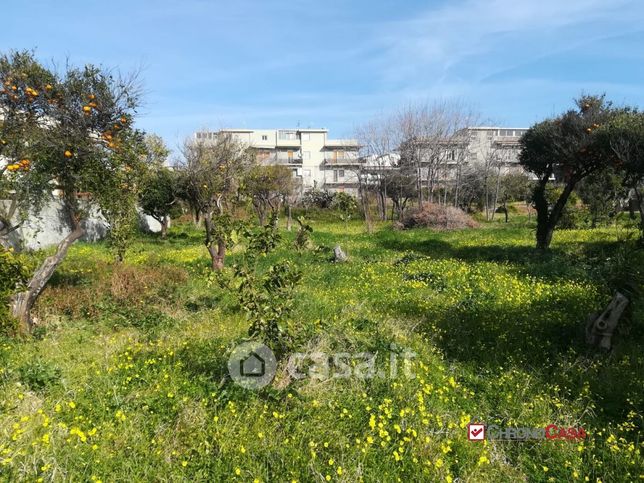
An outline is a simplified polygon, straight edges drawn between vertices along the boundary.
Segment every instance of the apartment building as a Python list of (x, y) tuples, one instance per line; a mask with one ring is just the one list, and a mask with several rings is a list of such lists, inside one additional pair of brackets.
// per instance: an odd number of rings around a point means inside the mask
[(500, 165), (502, 172), (506, 173), (523, 170), (519, 163), (519, 155), (520, 149), (519, 140), (527, 130), (527, 128), (472, 127), (467, 129), (468, 147), (468, 157), (467, 161), (470, 163), (485, 163), (491, 161)]
[(467, 169), (478, 166), (486, 166), (503, 174), (523, 172), (523, 167), (519, 164), (520, 138), (528, 130), (524, 128), (506, 128), (481, 126), (464, 129), (445, 139), (425, 138), (412, 139), (402, 145), (400, 151), (402, 164), (406, 161), (416, 166), (420, 163), (419, 171), (422, 181), (426, 182), (429, 178), (440, 184), (450, 184), (456, 180), (460, 171), (461, 175)]
[[(395, 169), (405, 161), (405, 148), (378, 158), (372, 156), (360, 157), (358, 141), (354, 139), (330, 139), (326, 129), (226, 129), (218, 131), (199, 131), (194, 136), (199, 140), (214, 140), (219, 133), (231, 133), (236, 139), (256, 149), (258, 161), (266, 165), (278, 164), (290, 167), (302, 192), (314, 188), (331, 191), (345, 191), (356, 195), (358, 185), (356, 173), (361, 168), (369, 174), (364, 179), (373, 181), (385, 171)], [(489, 164), (503, 174), (523, 171), (518, 160), (520, 137), (526, 132), (527, 128), (511, 128), (478, 126), (465, 129), (448, 139), (440, 140), (428, 140), (418, 139), (410, 142), (419, 149), (421, 164), (419, 173), (424, 184), (430, 177), (440, 184), (449, 184), (455, 181), (459, 171), (468, 166)]]
[(258, 161), (266, 165), (277, 164), (291, 168), (294, 177), (299, 180), (302, 191), (313, 188), (334, 191), (353, 191), (355, 187), (355, 178), (352, 173), (359, 164), (358, 155), (359, 146), (355, 139), (330, 139), (326, 129), (295, 128), (291, 129), (226, 129), (218, 131), (200, 131), (195, 134), (196, 140), (214, 140), (219, 133), (230, 133), (238, 140), (257, 150)]

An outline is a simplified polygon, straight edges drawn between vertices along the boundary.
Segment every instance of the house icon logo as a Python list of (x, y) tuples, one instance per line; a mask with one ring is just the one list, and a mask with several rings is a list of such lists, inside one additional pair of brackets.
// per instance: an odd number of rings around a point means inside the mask
[(239, 361), (240, 367), (240, 375), (244, 377), (261, 377), (265, 375), (266, 369), (266, 361), (257, 353), (253, 350), (246, 358)]
[(275, 375), (277, 367), (277, 362), (273, 353), (269, 347), (259, 342), (246, 342), (235, 347), (232, 352), (228, 362), (229, 373), (234, 382), (243, 387), (249, 389), (259, 389), (269, 384), (273, 379)]

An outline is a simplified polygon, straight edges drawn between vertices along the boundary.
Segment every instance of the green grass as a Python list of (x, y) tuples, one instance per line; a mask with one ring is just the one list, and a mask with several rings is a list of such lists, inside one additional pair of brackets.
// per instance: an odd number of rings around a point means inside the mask
[[(228, 351), (244, 338), (249, 327), (233, 294), (208, 282), (208, 260), (199, 232), (188, 225), (173, 227), (168, 241), (142, 236), (133, 246), (123, 267), (114, 267), (105, 244), (75, 245), (38, 304), (41, 325), (32, 339), (0, 341), (0, 479), (103, 481), (180, 480), (203, 481), (519, 481), (636, 481), (643, 478), (642, 444), (644, 395), (644, 308), (640, 299), (630, 307), (609, 356), (585, 347), (582, 330), (587, 315), (604, 307), (611, 298), (619, 250), (630, 232), (622, 228), (557, 231), (551, 253), (542, 256), (533, 250), (533, 227), (520, 218), (515, 222), (485, 224), (481, 229), (441, 233), (419, 230), (397, 232), (382, 224), (370, 235), (359, 222), (313, 221), (315, 244), (329, 246), (340, 243), (350, 256), (348, 264), (331, 264), (324, 252), (295, 253), (291, 245), (294, 234), (285, 232), (280, 247), (261, 262), (265, 266), (288, 257), (305, 272), (289, 327), (294, 337), (294, 350), (302, 352), (373, 352), (386, 362), (391, 344), (417, 352), (413, 378), (304, 380), (288, 382), (282, 366), (274, 384), (260, 391), (246, 391), (225, 380)], [(511, 426), (542, 427), (550, 423), (584, 428), (589, 436), (583, 441), (467, 442), (465, 425), (472, 420)], [(629, 258), (631, 267), (644, 266), (641, 251)], [(238, 247), (228, 259), (232, 264), (243, 255)]]

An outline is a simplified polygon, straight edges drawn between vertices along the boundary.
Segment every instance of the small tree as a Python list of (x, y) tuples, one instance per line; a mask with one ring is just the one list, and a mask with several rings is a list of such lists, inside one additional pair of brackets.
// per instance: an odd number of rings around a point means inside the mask
[[(583, 96), (576, 101), (577, 109), (570, 110), (556, 118), (544, 121), (530, 128), (520, 140), (521, 150), (519, 158), (525, 169), (535, 174), (538, 178), (533, 194), (533, 199), (537, 214), (536, 247), (543, 250), (549, 248), (556, 225), (571, 194), (577, 183), (587, 176), (606, 167), (609, 163), (605, 153), (601, 148), (598, 135), (600, 127), (614, 117), (615, 111), (603, 96)], [(563, 188), (553, 207), (549, 205), (546, 194), (547, 187), (554, 179), (560, 180), (563, 184)]]
[(400, 168), (395, 170), (390, 170), (383, 175), (387, 188), (386, 193), (391, 200), (398, 219), (401, 220), (404, 216), (408, 201), (414, 197), (417, 191), (416, 186), (416, 180), (413, 173), (407, 173), (404, 169)]
[(335, 193), (331, 207), (339, 212), (340, 219), (344, 222), (346, 227), (348, 222), (351, 218), (351, 215), (356, 211), (358, 207), (356, 199), (352, 196), (346, 193), (342, 192)]
[(625, 189), (622, 183), (622, 177), (614, 168), (610, 168), (592, 174), (582, 180), (577, 186), (576, 191), (587, 209), (590, 216), (590, 220), (591, 228), (595, 228), (598, 223), (605, 222), (613, 216), (619, 211), (622, 200), (628, 197), (628, 190)]
[(253, 155), (251, 151), (229, 133), (221, 132), (214, 141), (195, 140), (191, 139), (186, 141), (183, 148), (184, 163), (180, 168), (182, 179), (182, 197), (204, 218), (205, 232), (204, 242), (211, 258), (212, 270), (221, 270), (224, 266), (227, 245), (231, 242), (231, 237), (235, 227), (230, 211), (230, 204), (237, 193), (241, 182), (252, 165)]
[(250, 171), (244, 182), (243, 192), (251, 198), (253, 205), (258, 216), (260, 226), (265, 225), (266, 216), (269, 210), (273, 214), (277, 212), (282, 201), (287, 197), (291, 195), (294, 187), (294, 181), (291, 171), (288, 167), (279, 165), (256, 165)]
[(146, 170), (143, 160), (145, 153), (145, 146), (143, 142), (143, 133), (136, 131), (127, 131), (122, 134), (118, 148), (110, 154), (113, 165), (123, 167), (115, 171), (112, 177), (105, 179), (103, 189), (96, 192), (103, 213), (110, 226), (108, 240), (118, 262), (122, 262), (133, 237), (137, 229), (137, 204)]
[(174, 216), (180, 215), (181, 211), (178, 201), (178, 178), (175, 172), (166, 167), (161, 166), (150, 170), (145, 177), (143, 181), (143, 186), (140, 197), (140, 202), (142, 211), (157, 221), (161, 227), (161, 238), (166, 238), (170, 219)]
[(161, 227), (161, 237), (166, 239), (169, 222), (171, 217), (180, 215), (181, 211), (178, 201), (180, 191), (179, 178), (174, 171), (168, 168), (166, 164), (170, 152), (160, 137), (156, 135), (147, 135), (145, 139), (147, 170), (142, 182), (142, 187), (139, 200), (142, 211), (157, 221)]
[(640, 213), (640, 225), (642, 237), (644, 240), (644, 190), (642, 186), (644, 179), (644, 113), (634, 112), (627, 112), (615, 117), (600, 133), (603, 146), (613, 165), (623, 172), (625, 186), (633, 190), (637, 200)]
[(508, 173), (500, 176), (499, 183), (498, 197), (502, 203), (498, 209), (504, 213), (506, 224), (509, 220), (509, 214), (507, 206), (507, 201), (522, 201), (529, 205), (531, 201), (531, 195), (533, 188), (533, 184), (529, 177), (524, 173)]
[[(123, 78), (103, 69), (89, 65), (82, 68), (67, 67), (60, 75), (45, 68), (37, 62), (31, 52), (20, 52), (0, 56), (0, 110), (2, 117), (0, 124), (0, 155), (9, 162), (0, 171), (3, 189), (11, 201), (19, 220), (24, 220), (30, 212), (34, 213), (55, 195), (62, 202), (62, 210), (71, 230), (59, 245), (53, 255), (45, 259), (32, 276), (25, 289), (14, 296), (12, 311), (24, 333), (31, 328), (31, 310), (52, 275), (65, 256), (70, 246), (85, 233), (83, 223), (90, 209), (78, 193), (88, 193), (90, 198), (101, 207), (105, 200), (119, 198), (121, 193), (115, 190), (115, 181), (126, 168), (125, 157), (119, 154), (123, 143), (132, 132), (132, 119), (139, 102), (139, 93), (134, 77)], [(13, 221), (3, 218), (3, 235), (15, 227)]]

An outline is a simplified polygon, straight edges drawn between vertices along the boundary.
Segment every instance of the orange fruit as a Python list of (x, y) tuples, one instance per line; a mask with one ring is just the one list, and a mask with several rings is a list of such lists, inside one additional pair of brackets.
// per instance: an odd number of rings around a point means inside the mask
[(71, 151), (67, 150), (64, 152), (64, 156), (67, 158), (71, 158), (73, 155)]
[(91, 112), (91, 107), (87, 105), (85, 106), (83, 106), (83, 110), (86, 114), (87, 113)]

